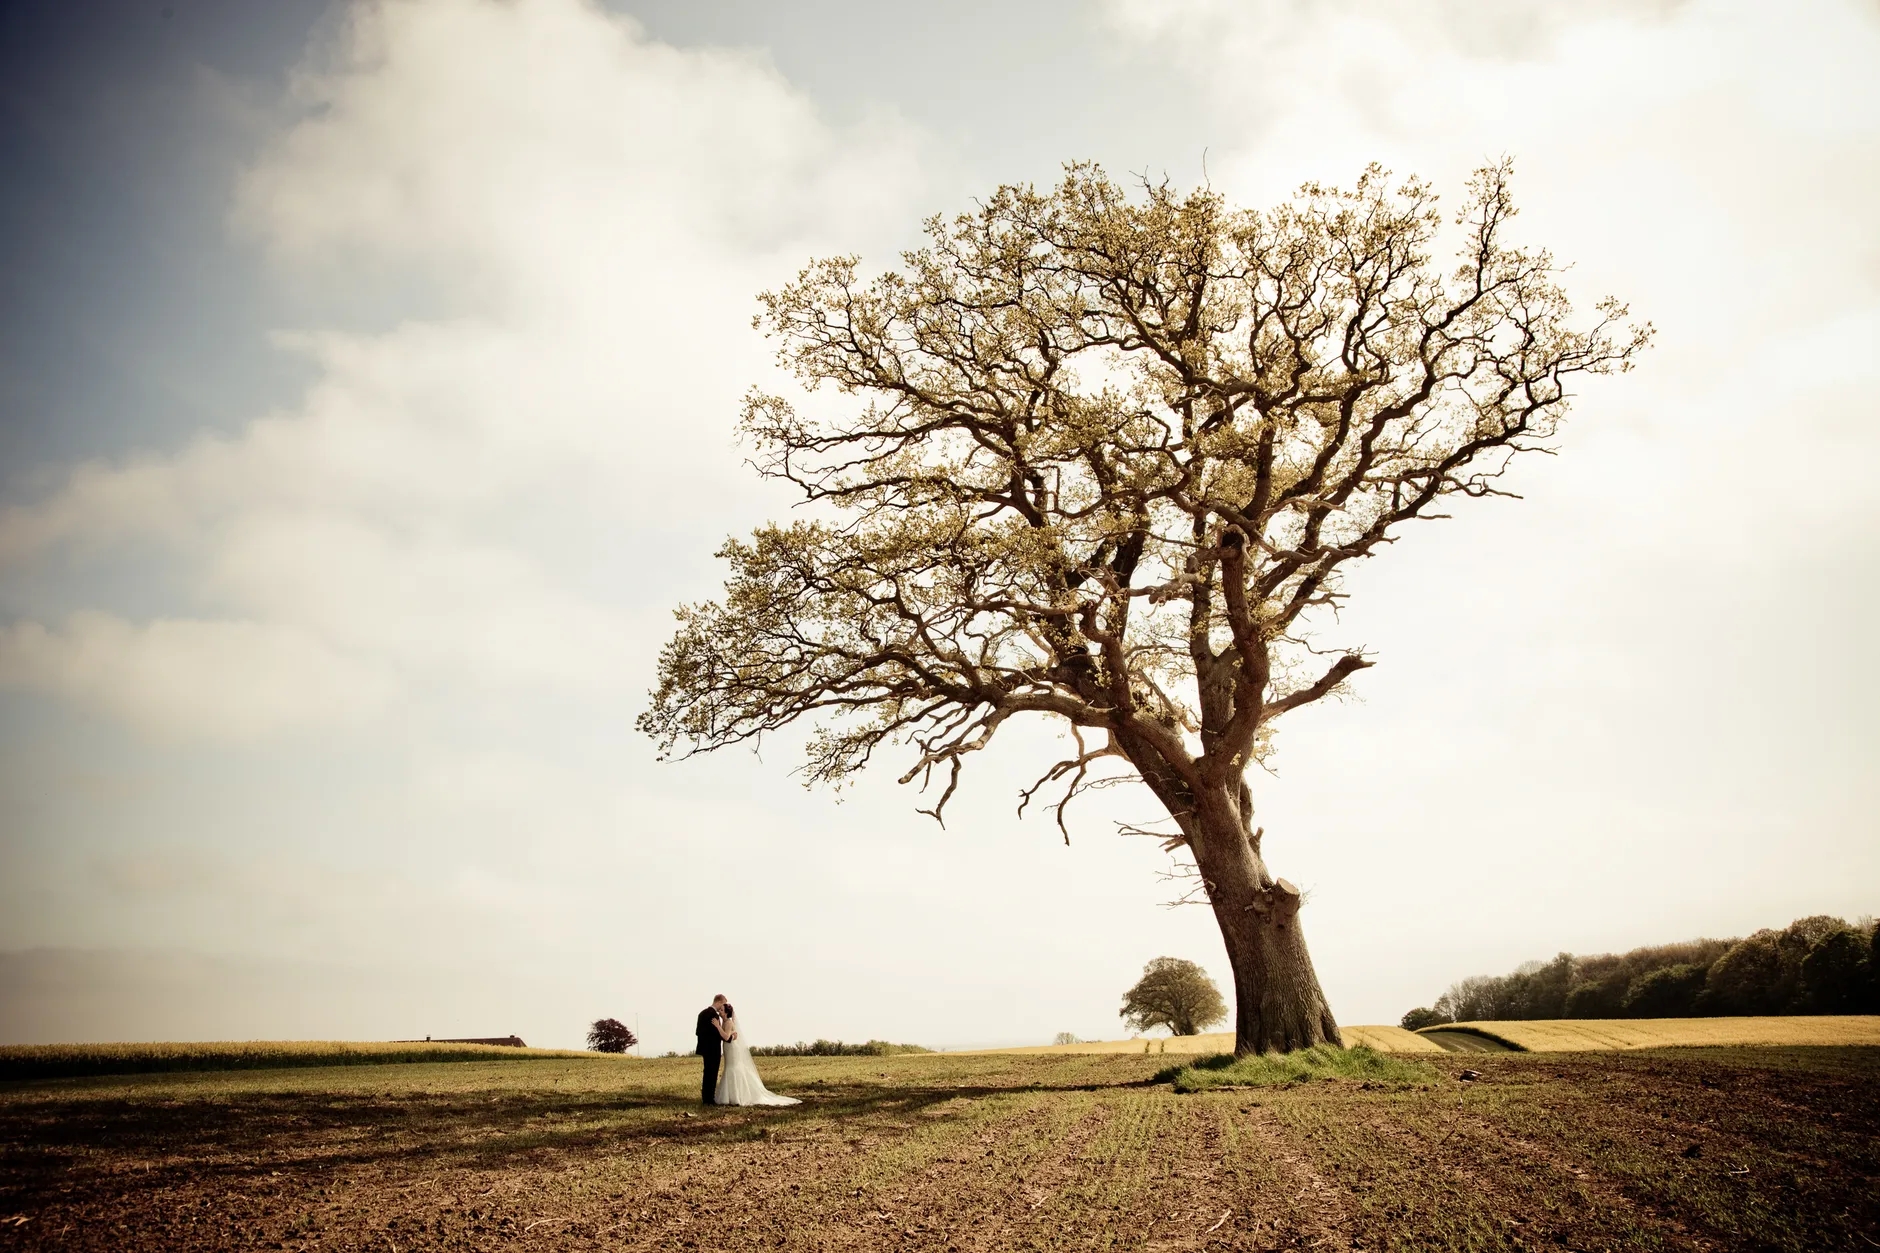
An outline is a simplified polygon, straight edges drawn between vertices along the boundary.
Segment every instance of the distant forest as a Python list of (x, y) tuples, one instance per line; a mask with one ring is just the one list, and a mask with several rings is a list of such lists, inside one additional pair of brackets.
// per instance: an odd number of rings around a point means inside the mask
[(1796, 920), (1783, 930), (1761, 930), (1743, 939), (1701, 939), (1590, 957), (1562, 953), (1549, 962), (1531, 962), (1504, 976), (1475, 976), (1456, 983), (1430, 1006), (1411, 1010), (1401, 1023), (1412, 1030), (1448, 1022), (1540, 1019), (1880, 1013), (1880, 936), (1871, 918), (1851, 925), (1841, 918), (1819, 915)]

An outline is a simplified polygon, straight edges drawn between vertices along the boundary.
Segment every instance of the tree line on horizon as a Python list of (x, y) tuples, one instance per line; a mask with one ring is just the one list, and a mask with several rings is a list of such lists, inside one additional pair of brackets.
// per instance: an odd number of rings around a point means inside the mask
[(933, 1050), (919, 1045), (873, 1040), (860, 1043), (852, 1043), (820, 1039), (813, 1041), (752, 1047), (751, 1051), (754, 1056), (886, 1056), (929, 1053)]
[(1764, 929), (1741, 939), (1701, 939), (1635, 949), (1625, 953), (1578, 956), (1563, 952), (1549, 962), (1532, 961), (1503, 976), (1474, 976), (1455, 983), (1431, 1005), (1406, 1012), (1401, 1025), (1412, 1030), (1453, 1022), (1578, 1018), (1586, 1019), (1866, 1013), (1880, 1011), (1880, 934), (1871, 918), (1852, 924), (1838, 917), (1817, 915), (1798, 919), (1782, 930)]

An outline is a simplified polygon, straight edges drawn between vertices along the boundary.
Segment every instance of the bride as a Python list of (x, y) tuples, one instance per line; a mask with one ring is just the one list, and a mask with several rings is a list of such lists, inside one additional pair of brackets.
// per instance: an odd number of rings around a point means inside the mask
[(724, 1065), (715, 1090), (714, 1103), (718, 1105), (739, 1105), (786, 1106), (801, 1103), (798, 1099), (772, 1093), (766, 1088), (758, 1074), (748, 1044), (741, 1039), (734, 1007), (726, 1003), (721, 1033), (724, 1038)]

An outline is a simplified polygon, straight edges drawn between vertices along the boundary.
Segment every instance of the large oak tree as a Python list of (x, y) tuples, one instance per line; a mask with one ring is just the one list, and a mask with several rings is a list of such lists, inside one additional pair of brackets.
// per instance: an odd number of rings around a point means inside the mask
[(1574, 376), (1625, 369), (1650, 336), (1611, 301), (1576, 327), (1550, 255), (1511, 244), (1509, 169), (1480, 170), (1450, 231), (1453, 266), (1432, 257), (1446, 226), (1427, 185), (1369, 170), (1350, 191), (1310, 186), (1267, 212), (1235, 209), (1214, 192), (1121, 187), (1094, 166), (1072, 166), (1055, 191), (1003, 186), (974, 212), (927, 223), (929, 242), (893, 271), (866, 278), (855, 257), (818, 261), (763, 301), (759, 318), (810, 400), (751, 393), (742, 418), (760, 473), (794, 484), (810, 507), (805, 518), (723, 546), (731, 570), (722, 601), (681, 608), (642, 727), (667, 750), (709, 750), (809, 722), (808, 776), (838, 782), (893, 745), (913, 758), (903, 781), (935, 779), (939, 819), (967, 760), (1022, 714), (1055, 720), (1075, 732), (1076, 750), (1040, 774), (1058, 805), (1119, 769), (1141, 781), (1168, 812), (1170, 848), (1186, 847), (1223, 934), (1235, 981), (1237, 1052), (1284, 1050), (1341, 1039), (1300, 933), (1298, 889), (1269, 871), (1247, 777), (1281, 716), (1332, 695), (1369, 662), (1362, 652), (1314, 648), (1313, 621), (1339, 600), (1344, 570), (1458, 498), (1498, 496), (1511, 457), (1547, 447), (1567, 408)]

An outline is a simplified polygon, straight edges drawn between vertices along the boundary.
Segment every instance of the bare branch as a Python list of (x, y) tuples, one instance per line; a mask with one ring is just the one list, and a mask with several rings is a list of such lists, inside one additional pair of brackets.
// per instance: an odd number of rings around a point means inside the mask
[[(1515, 458), (1549, 450), (1580, 377), (1628, 370), (1652, 334), (1610, 301), (1577, 328), (1552, 257), (1508, 242), (1513, 205), (1506, 162), (1478, 171), (1456, 223), (1460, 239), (1453, 263), (1434, 259), (1442, 223), (1429, 187), (1370, 168), (1349, 191), (1308, 185), (1290, 202), (1259, 213), (1154, 183), (1127, 192), (1093, 166), (1071, 166), (1055, 190), (1002, 186), (970, 213), (928, 222), (928, 245), (873, 278), (850, 256), (817, 261), (762, 301), (757, 323), (807, 390), (804, 399), (750, 392), (741, 421), (758, 472), (793, 485), (824, 521), (767, 527), (720, 550), (731, 571), (722, 601), (683, 608), (641, 727), (669, 754), (708, 751), (802, 723), (815, 726), (804, 770), (812, 781), (839, 782), (890, 749), (912, 756), (903, 783), (945, 781), (930, 814), (942, 822), (966, 761), (1020, 714), (1064, 718), (1079, 745), (1020, 794), (1021, 813), (1048, 788), (1061, 832), (1069, 799), (1121, 777), (1096, 769), (1103, 757), (1122, 757), (1189, 835), (1201, 828), (1198, 797), (1235, 797), (1278, 717), (1334, 694), (1369, 661), (1345, 647), (1327, 667), (1308, 640), (1337, 613), (1350, 564), (1384, 552), (1410, 523), (1441, 518), (1456, 500), (1515, 496), (1507, 474)], [(1219, 812), (1243, 823), (1252, 801), (1231, 800)]]

